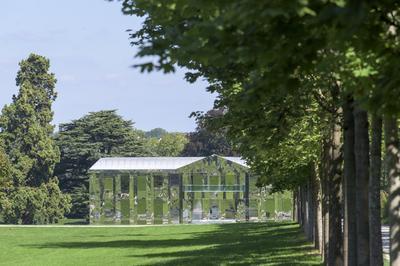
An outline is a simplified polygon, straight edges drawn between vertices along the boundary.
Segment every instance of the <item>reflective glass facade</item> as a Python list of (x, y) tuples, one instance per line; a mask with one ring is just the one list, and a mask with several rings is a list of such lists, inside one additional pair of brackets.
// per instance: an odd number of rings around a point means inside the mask
[(290, 193), (276, 194), (270, 194), (268, 188), (257, 188), (256, 183), (256, 178), (249, 173), (248, 168), (217, 156), (210, 156), (176, 170), (132, 170), (92, 171), (90, 179), (90, 220), (92, 224), (150, 224), (195, 223), (229, 220), (236, 221), (246, 221), (250, 220), (261, 221), (268, 219), (283, 218), (290, 218), (292, 206), (292, 201)]

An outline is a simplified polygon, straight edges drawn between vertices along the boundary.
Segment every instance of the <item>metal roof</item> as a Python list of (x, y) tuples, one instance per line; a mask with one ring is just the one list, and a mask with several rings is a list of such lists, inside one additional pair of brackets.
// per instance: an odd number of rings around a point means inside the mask
[(246, 162), (245, 160), (244, 160), (240, 157), (224, 157), (220, 156), (223, 158), (229, 161), (231, 161), (240, 165), (248, 168), (249, 167)]
[[(102, 158), (97, 161), (89, 170), (93, 171), (102, 170), (176, 170), (183, 167), (191, 164), (201, 160), (208, 157), (111, 157), (109, 158)], [(239, 157), (224, 157), (220, 156), (220, 157), (238, 164), (242, 166), (247, 167), (245, 161)]]

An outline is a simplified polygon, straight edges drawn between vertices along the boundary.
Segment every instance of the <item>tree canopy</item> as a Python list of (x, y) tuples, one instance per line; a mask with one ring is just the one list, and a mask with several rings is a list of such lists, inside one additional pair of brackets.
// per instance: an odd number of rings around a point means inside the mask
[(69, 216), (72, 217), (84, 217), (88, 215), (88, 170), (99, 158), (117, 156), (147, 156), (151, 154), (150, 150), (146, 145), (146, 139), (142, 136), (140, 132), (133, 127), (133, 122), (129, 120), (125, 120), (113, 110), (107, 110), (105, 111), (93, 112), (69, 123), (64, 123), (59, 126), (59, 131), (55, 136), (55, 141), (61, 152), (61, 161), (56, 167), (55, 171), (60, 180), (60, 186), (64, 193), (69, 193), (72, 197), (73, 207)]
[[(200, 77), (205, 78), (209, 83), (208, 91), (219, 93), (216, 108), (226, 108), (224, 114), (211, 123), (217, 128), (226, 130), (228, 136), (255, 171), (260, 175), (260, 183), (273, 185), (275, 189), (294, 189), (300, 199), (299, 204), (307, 200), (307, 206), (311, 206), (309, 200), (313, 198), (322, 203), (323, 213), (329, 213), (329, 233), (324, 232), (324, 237), (329, 239), (328, 247), (323, 248), (328, 266), (342, 264), (341, 257), (349, 264), (381, 265), (382, 257), (369, 242), (379, 232), (380, 224), (372, 219), (369, 227), (368, 217), (377, 216), (375, 208), (364, 213), (365, 206), (376, 206), (378, 186), (369, 187), (368, 182), (376, 184), (375, 179), (380, 179), (379, 172), (369, 173), (370, 167), (376, 169), (380, 159), (369, 157), (369, 145), (380, 145), (379, 141), (369, 142), (368, 114), (371, 119), (384, 115), (387, 134), (386, 143), (388, 161), (387, 168), (391, 185), (391, 256), (392, 266), (400, 263), (399, 249), (400, 219), (399, 203), (400, 199), (398, 159), (398, 129), (396, 116), (400, 110), (397, 101), (400, 94), (396, 58), (399, 46), (398, 32), (400, 7), (397, 2), (389, 1), (264, 1), (249, 0), (241, 1), (168, 1), (124, 0), (122, 10), (124, 14), (144, 17), (144, 22), (140, 29), (131, 33), (132, 44), (140, 47), (136, 57), (150, 58), (146, 62), (135, 65), (143, 71), (161, 70), (167, 73), (174, 71), (176, 67), (185, 67), (187, 81), (193, 82)], [(345, 200), (344, 209), (345, 246), (354, 248), (342, 249), (341, 233), (338, 229), (341, 219), (340, 200), (341, 192)], [(305, 197), (311, 191), (316, 191), (317, 195)], [(347, 215), (356, 211), (357, 217)], [(309, 215), (319, 212), (310, 209)], [(310, 223), (301, 216), (303, 222)]]
[(11, 104), (4, 107), (0, 119), (1, 164), (5, 166), (3, 170), (0, 190), (0, 212), (7, 223), (52, 223), (64, 217), (64, 213), (68, 212), (70, 207), (69, 196), (62, 194), (58, 186), (58, 179), (53, 175), (55, 166), (60, 156), (59, 150), (52, 137), (54, 127), (51, 124), (53, 114), (51, 107), (56, 97), (55, 87), (56, 81), (54, 74), (49, 72), (50, 65), (49, 60), (39, 55), (31, 54), (27, 59), (20, 62), (20, 69), (17, 74), (16, 83), (19, 88), (19, 93), (13, 96), (13, 100)]
[(213, 125), (214, 120), (217, 120), (223, 115), (224, 111), (223, 109), (214, 109), (216, 110), (211, 110), (205, 113), (199, 112), (191, 114), (196, 117), (197, 126), (195, 132), (188, 133), (188, 138), (189, 142), (185, 146), (182, 152), (182, 156), (209, 156), (215, 154), (226, 156), (235, 156), (239, 154), (234, 150), (233, 145), (228, 139), (226, 129), (217, 127)]

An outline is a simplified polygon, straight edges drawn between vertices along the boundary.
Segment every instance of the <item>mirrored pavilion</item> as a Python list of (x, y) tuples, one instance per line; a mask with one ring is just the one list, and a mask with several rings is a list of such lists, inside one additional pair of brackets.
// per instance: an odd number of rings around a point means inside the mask
[(205, 157), (147, 157), (103, 158), (97, 161), (90, 169), (90, 224), (153, 224), (217, 222), (222, 221), (247, 221), (251, 220), (260, 221), (267, 219), (275, 219), (279, 215), (290, 218), (292, 203), (290, 193), (279, 193), (270, 194), (267, 187), (260, 188), (256, 186), (257, 178), (252, 175), (244, 160), (238, 157), (224, 157), (216, 155)]

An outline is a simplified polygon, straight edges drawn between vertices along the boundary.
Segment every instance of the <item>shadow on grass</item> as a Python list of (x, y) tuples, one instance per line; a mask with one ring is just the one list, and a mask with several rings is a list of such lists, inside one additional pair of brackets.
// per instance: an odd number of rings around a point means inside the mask
[[(144, 235), (142, 239), (135, 239), (135, 235), (125, 235), (123, 239), (107, 241), (58, 242), (47, 243), (39, 245), (24, 245), (30, 247), (52, 249), (60, 248), (69, 249), (86, 249), (109, 248), (141, 250), (141, 255), (136, 252), (132, 255), (128, 255), (135, 262), (142, 261), (141, 265), (146, 264), (146, 258), (158, 263), (147, 263), (147, 265), (218, 265), (222, 264), (247, 265), (257, 265), (261, 264), (276, 265), (320, 265), (319, 260), (311, 245), (305, 241), (297, 226), (289, 223), (271, 223), (265, 224), (261, 223), (255, 224), (245, 223), (247, 224), (230, 224), (218, 225), (212, 230), (204, 232), (193, 232), (188, 239), (187, 232), (174, 233), (167, 239), (146, 239)], [(147, 237), (156, 237), (156, 231), (154, 235), (150, 233)], [(178, 238), (187, 235), (182, 239)]]

